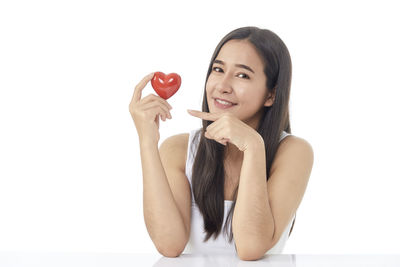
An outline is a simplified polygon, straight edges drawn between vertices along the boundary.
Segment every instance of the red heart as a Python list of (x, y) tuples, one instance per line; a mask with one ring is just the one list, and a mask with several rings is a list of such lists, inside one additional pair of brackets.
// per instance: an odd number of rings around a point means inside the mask
[(166, 75), (162, 72), (155, 72), (155, 73), (151, 81), (151, 84), (154, 89), (159, 96), (166, 100), (176, 93), (179, 88), (180, 88), (181, 82), (181, 78), (178, 74), (174, 73), (169, 73), (171, 74)]

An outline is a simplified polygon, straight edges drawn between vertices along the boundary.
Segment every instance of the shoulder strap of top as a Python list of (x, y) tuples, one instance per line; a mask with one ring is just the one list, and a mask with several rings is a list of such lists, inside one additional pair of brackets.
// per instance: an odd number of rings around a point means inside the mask
[(280, 140), (281, 141), (286, 137), (290, 135), (292, 134), (290, 134), (285, 131), (284, 131), (281, 133)]

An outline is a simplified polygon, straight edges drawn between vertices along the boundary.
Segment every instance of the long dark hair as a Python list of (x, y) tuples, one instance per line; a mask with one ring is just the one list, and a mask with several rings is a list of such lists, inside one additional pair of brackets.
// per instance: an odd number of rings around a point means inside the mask
[[(213, 63), (223, 45), (228, 41), (234, 39), (246, 40), (254, 45), (264, 63), (264, 72), (267, 78), (266, 86), (269, 93), (275, 91), (275, 97), (273, 105), (268, 107), (263, 107), (264, 111), (258, 126), (257, 131), (264, 139), (266, 155), (266, 164), (267, 182), (270, 175), (269, 171), (279, 144), (280, 138), (282, 131), (291, 132), (289, 117), (289, 101), (292, 70), (290, 54), (286, 46), (280, 38), (274, 33), (269, 30), (252, 27), (243, 27), (232, 31), (223, 38), (217, 46), (212, 56), (209, 66), (206, 78), (206, 84), (212, 69)], [(214, 241), (221, 232), (224, 215), (224, 190), (225, 172), (223, 160), (225, 146), (213, 140), (205, 138), (204, 134), (207, 127), (212, 121), (203, 120), (202, 125), (202, 129), (196, 133), (201, 135), (192, 169), (192, 188), (195, 201), (204, 219), (204, 229), (206, 232), (205, 242), (214, 234)], [(232, 206), (228, 214), (224, 228), (227, 235), (229, 235), (229, 242), (232, 242), (233, 237), (232, 228), (232, 218), (237, 196), (238, 188), (237, 185), (234, 193)], [(209, 112), (209, 108), (206, 93), (206, 88), (205, 86), (202, 107), (202, 112)], [(230, 233), (228, 233), (228, 225), (230, 225)], [(199, 137), (195, 135), (195, 140)]]

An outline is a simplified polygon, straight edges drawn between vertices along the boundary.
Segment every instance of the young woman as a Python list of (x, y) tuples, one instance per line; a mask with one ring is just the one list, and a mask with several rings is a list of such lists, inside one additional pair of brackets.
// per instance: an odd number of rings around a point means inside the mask
[(177, 257), (185, 250), (190, 253), (229, 252), (237, 253), (241, 260), (257, 260), (267, 253), (280, 253), (293, 227), (296, 212), (305, 192), (313, 164), (313, 149), (305, 139), (291, 135), (289, 116), (289, 101), (291, 81), (291, 60), (287, 48), (280, 38), (271, 31), (254, 27), (244, 27), (235, 30), (226, 35), (216, 47), (208, 69), (202, 107), (202, 111), (188, 111), (190, 115), (202, 119), (202, 128), (167, 138), (158, 149), (159, 135), (159, 116), (164, 121), (172, 118), (170, 112), (171, 107), (164, 99), (152, 94), (141, 99), (141, 92), (154, 75), (149, 73), (136, 87), (129, 108), (139, 136), (143, 178), (144, 217), (149, 234), (157, 249), (163, 256)]

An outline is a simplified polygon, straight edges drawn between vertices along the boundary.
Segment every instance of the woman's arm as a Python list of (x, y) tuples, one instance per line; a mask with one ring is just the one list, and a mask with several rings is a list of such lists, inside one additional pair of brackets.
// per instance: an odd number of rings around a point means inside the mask
[(271, 209), (268, 198), (266, 178), (266, 159), (263, 139), (258, 145), (250, 146), (244, 152), (242, 166), (240, 176), (238, 193), (232, 220), (232, 228), (238, 254), (240, 258), (246, 258), (245, 254), (252, 252), (266, 251), (266, 247), (272, 239), (274, 228), (274, 222)]
[[(150, 236), (158, 251), (163, 255), (169, 257), (175, 257), (179, 256), (186, 246), (189, 237), (190, 221), (190, 215), (186, 214), (190, 211), (191, 198), (190, 200), (190, 187), (181, 166), (182, 157), (178, 157), (181, 153), (176, 149), (182, 150), (176, 142), (174, 137), (170, 137), (164, 141), (160, 148), (160, 154), (156, 142), (141, 142), (140, 147), (143, 177), (143, 208), (145, 223)], [(167, 170), (165, 172), (163, 164)], [(173, 192), (177, 195), (174, 197)], [(170, 185), (173, 187), (171, 191)]]
[(184, 248), (188, 239), (189, 233), (187, 229), (190, 227), (190, 207), (191, 203), (190, 194), (190, 187), (185, 176), (184, 165), (185, 160), (182, 146), (186, 146), (185, 142), (182, 143), (180, 136), (175, 137), (171, 137), (164, 141), (159, 152), (158, 145), (160, 136), (159, 131), (159, 122), (160, 118), (164, 121), (168, 118), (172, 118), (169, 110), (173, 108), (166, 100), (158, 96), (151, 94), (142, 99), (142, 91), (155, 74), (151, 72), (141, 80), (136, 86), (129, 107), (130, 112), (138, 132), (142, 167), (143, 181), (143, 209), (146, 226), (151, 238), (159, 252), (165, 256), (177, 256)]
[(271, 168), (270, 177), (268, 183), (266, 181), (266, 162), (264, 144), (262, 139), (244, 151), (244, 155), (240, 177), (238, 194), (232, 221), (233, 233), (239, 257), (245, 260), (255, 260), (261, 258), (268, 250), (274, 246), (296, 211), (304, 194), (310, 174), (313, 163), (313, 152), (311, 146), (304, 140), (293, 136), (285, 138), (281, 143), (276, 154), (274, 162)]

